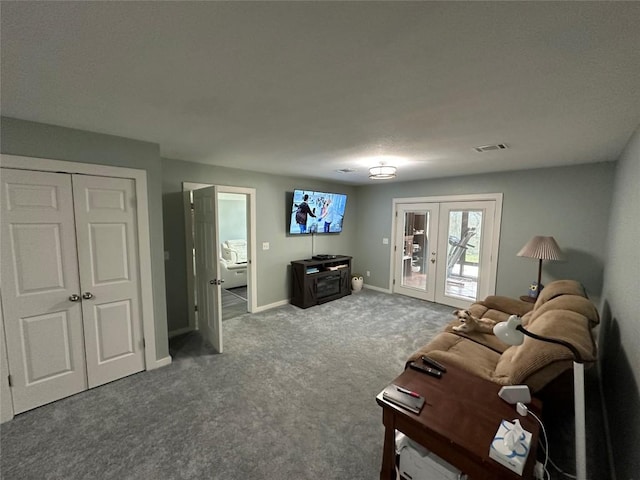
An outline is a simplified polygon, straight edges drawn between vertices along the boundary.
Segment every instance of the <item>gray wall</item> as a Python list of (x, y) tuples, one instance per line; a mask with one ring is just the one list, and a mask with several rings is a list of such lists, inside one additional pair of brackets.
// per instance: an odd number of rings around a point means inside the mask
[(167, 323), (164, 284), (164, 266), (162, 236), (163, 229), (161, 205), (161, 168), (159, 154), (159, 146), (156, 144), (107, 135), (10, 118), (2, 116), (0, 127), (1, 133), (0, 146), (2, 153), (16, 155), (131, 168), (146, 170), (147, 176), (150, 233), (151, 239), (151, 259), (152, 265), (156, 350), (158, 359), (168, 356)]
[[(187, 326), (187, 307), (184, 219), (182, 204), (182, 182), (207, 183), (221, 185), (255, 188), (257, 208), (257, 258), (253, 260), (257, 271), (257, 307), (264, 306), (290, 298), (290, 281), (289, 266), (291, 261), (310, 257), (314, 253), (332, 253), (358, 256), (361, 250), (356, 241), (356, 223), (358, 207), (354, 187), (308, 179), (272, 175), (169, 159), (162, 159), (165, 248), (170, 253), (170, 260), (166, 262), (167, 304), (170, 332)], [(296, 188), (343, 193), (349, 194), (343, 232), (339, 235), (292, 237), (286, 235), (289, 199), (287, 192), (291, 193)], [(270, 242), (270, 250), (261, 250), (262, 242)]]
[(640, 257), (640, 127), (638, 129), (618, 162), (613, 200), (608, 227), (609, 232), (603, 293), (601, 308), (602, 318), (599, 337), (601, 378), (610, 430), (616, 478), (622, 480), (637, 478), (640, 467), (640, 457), (637, 452), (640, 441), (640, 319), (638, 312)]
[(530, 283), (536, 279), (538, 266), (535, 260), (515, 256), (521, 247), (534, 235), (553, 235), (565, 254), (565, 261), (543, 263), (543, 284), (555, 279), (566, 278), (576, 279), (585, 285), (591, 298), (597, 301), (602, 288), (606, 233), (616, 163), (600, 163), (573, 166), (446, 178), (362, 187), (358, 188), (358, 201), (363, 214), (358, 219), (358, 254), (354, 268), (360, 271), (371, 270), (371, 277), (364, 281), (378, 287), (389, 288), (389, 261), (392, 244), (382, 245), (382, 238), (391, 236), (393, 198), (486, 193), (503, 193), (503, 204), (496, 293), (513, 297), (526, 294)]
[(218, 198), (219, 230), (220, 242), (236, 239), (247, 239), (247, 223), (246, 219), (247, 199), (245, 195), (234, 195), (229, 197), (230, 194), (225, 194), (224, 198)]

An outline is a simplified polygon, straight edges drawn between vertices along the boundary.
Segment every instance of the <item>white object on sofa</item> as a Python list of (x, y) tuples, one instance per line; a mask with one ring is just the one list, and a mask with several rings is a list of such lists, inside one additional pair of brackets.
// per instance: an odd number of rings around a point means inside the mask
[(233, 288), (247, 285), (247, 247), (246, 240), (227, 240), (221, 244), (220, 259), (221, 275), (224, 280), (223, 288)]

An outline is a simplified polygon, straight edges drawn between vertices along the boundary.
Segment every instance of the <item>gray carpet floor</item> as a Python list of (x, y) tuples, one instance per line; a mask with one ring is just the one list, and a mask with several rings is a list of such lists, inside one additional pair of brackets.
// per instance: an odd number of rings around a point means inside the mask
[[(0, 425), (0, 478), (5, 479), (223, 479), (227, 480), (304, 479), (374, 479), (379, 477), (383, 436), (380, 410), (374, 397), (403, 370), (405, 359), (442, 329), (452, 318), (452, 308), (401, 296), (367, 290), (306, 310), (288, 305), (257, 314), (244, 314), (224, 321), (225, 354), (219, 355), (195, 332), (171, 339), (170, 349), (174, 362), (166, 368), (140, 373), (16, 416), (13, 421)], [(573, 435), (572, 413), (545, 402), (552, 456), (564, 469), (574, 472)], [(600, 405), (587, 401), (587, 424), (589, 479), (603, 480), (609, 477), (602, 444), (603, 426), (598, 423)], [(588, 399), (597, 399), (597, 383), (588, 380)], [(552, 480), (564, 477), (551, 469)]]
[(0, 427), (0, 470), (4, 479), (233, 479), (252, 480), (275, 479), (375, 479), (379, 474), (383, 433), (380, 410), (374, 396), (402, 371), (405, 359), (451, 320), (451, 308), (400, 296), (365, 291), (305, 310), (289, 305), (256, 314), (247, 314), (224, 321), (225, 353), (219, 356), (193, 333), (172, 342), (173, 363), (167, 367), (137, 374), (25, 413)]

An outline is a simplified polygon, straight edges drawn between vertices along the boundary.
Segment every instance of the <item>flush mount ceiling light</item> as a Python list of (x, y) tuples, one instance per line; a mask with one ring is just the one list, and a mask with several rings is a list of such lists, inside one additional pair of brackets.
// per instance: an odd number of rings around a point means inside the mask
[(387, 165), (380, 165), (369, 168), (369, 178), (376, 180), (387, 179), (391, 179), (396, 177), (396, 167)]

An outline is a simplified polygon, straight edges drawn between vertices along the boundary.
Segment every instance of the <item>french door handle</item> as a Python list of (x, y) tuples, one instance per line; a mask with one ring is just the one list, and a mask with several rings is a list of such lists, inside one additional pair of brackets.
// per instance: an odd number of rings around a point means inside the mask
[(219, 279), (214, 279), (209, 281), (209, 283), (212, 285), (221, 285), (226, 280), (222, 279), (218, 280)]
[(91, 299), (95, 296), (90, 292), (86, 292), (82, 294), (82, 298), (85, 299)]
[(69, 296), (69, 300), (73, 302), (77, 302), (80, 301), (80, 296), (76, 294), (73, 294)]

